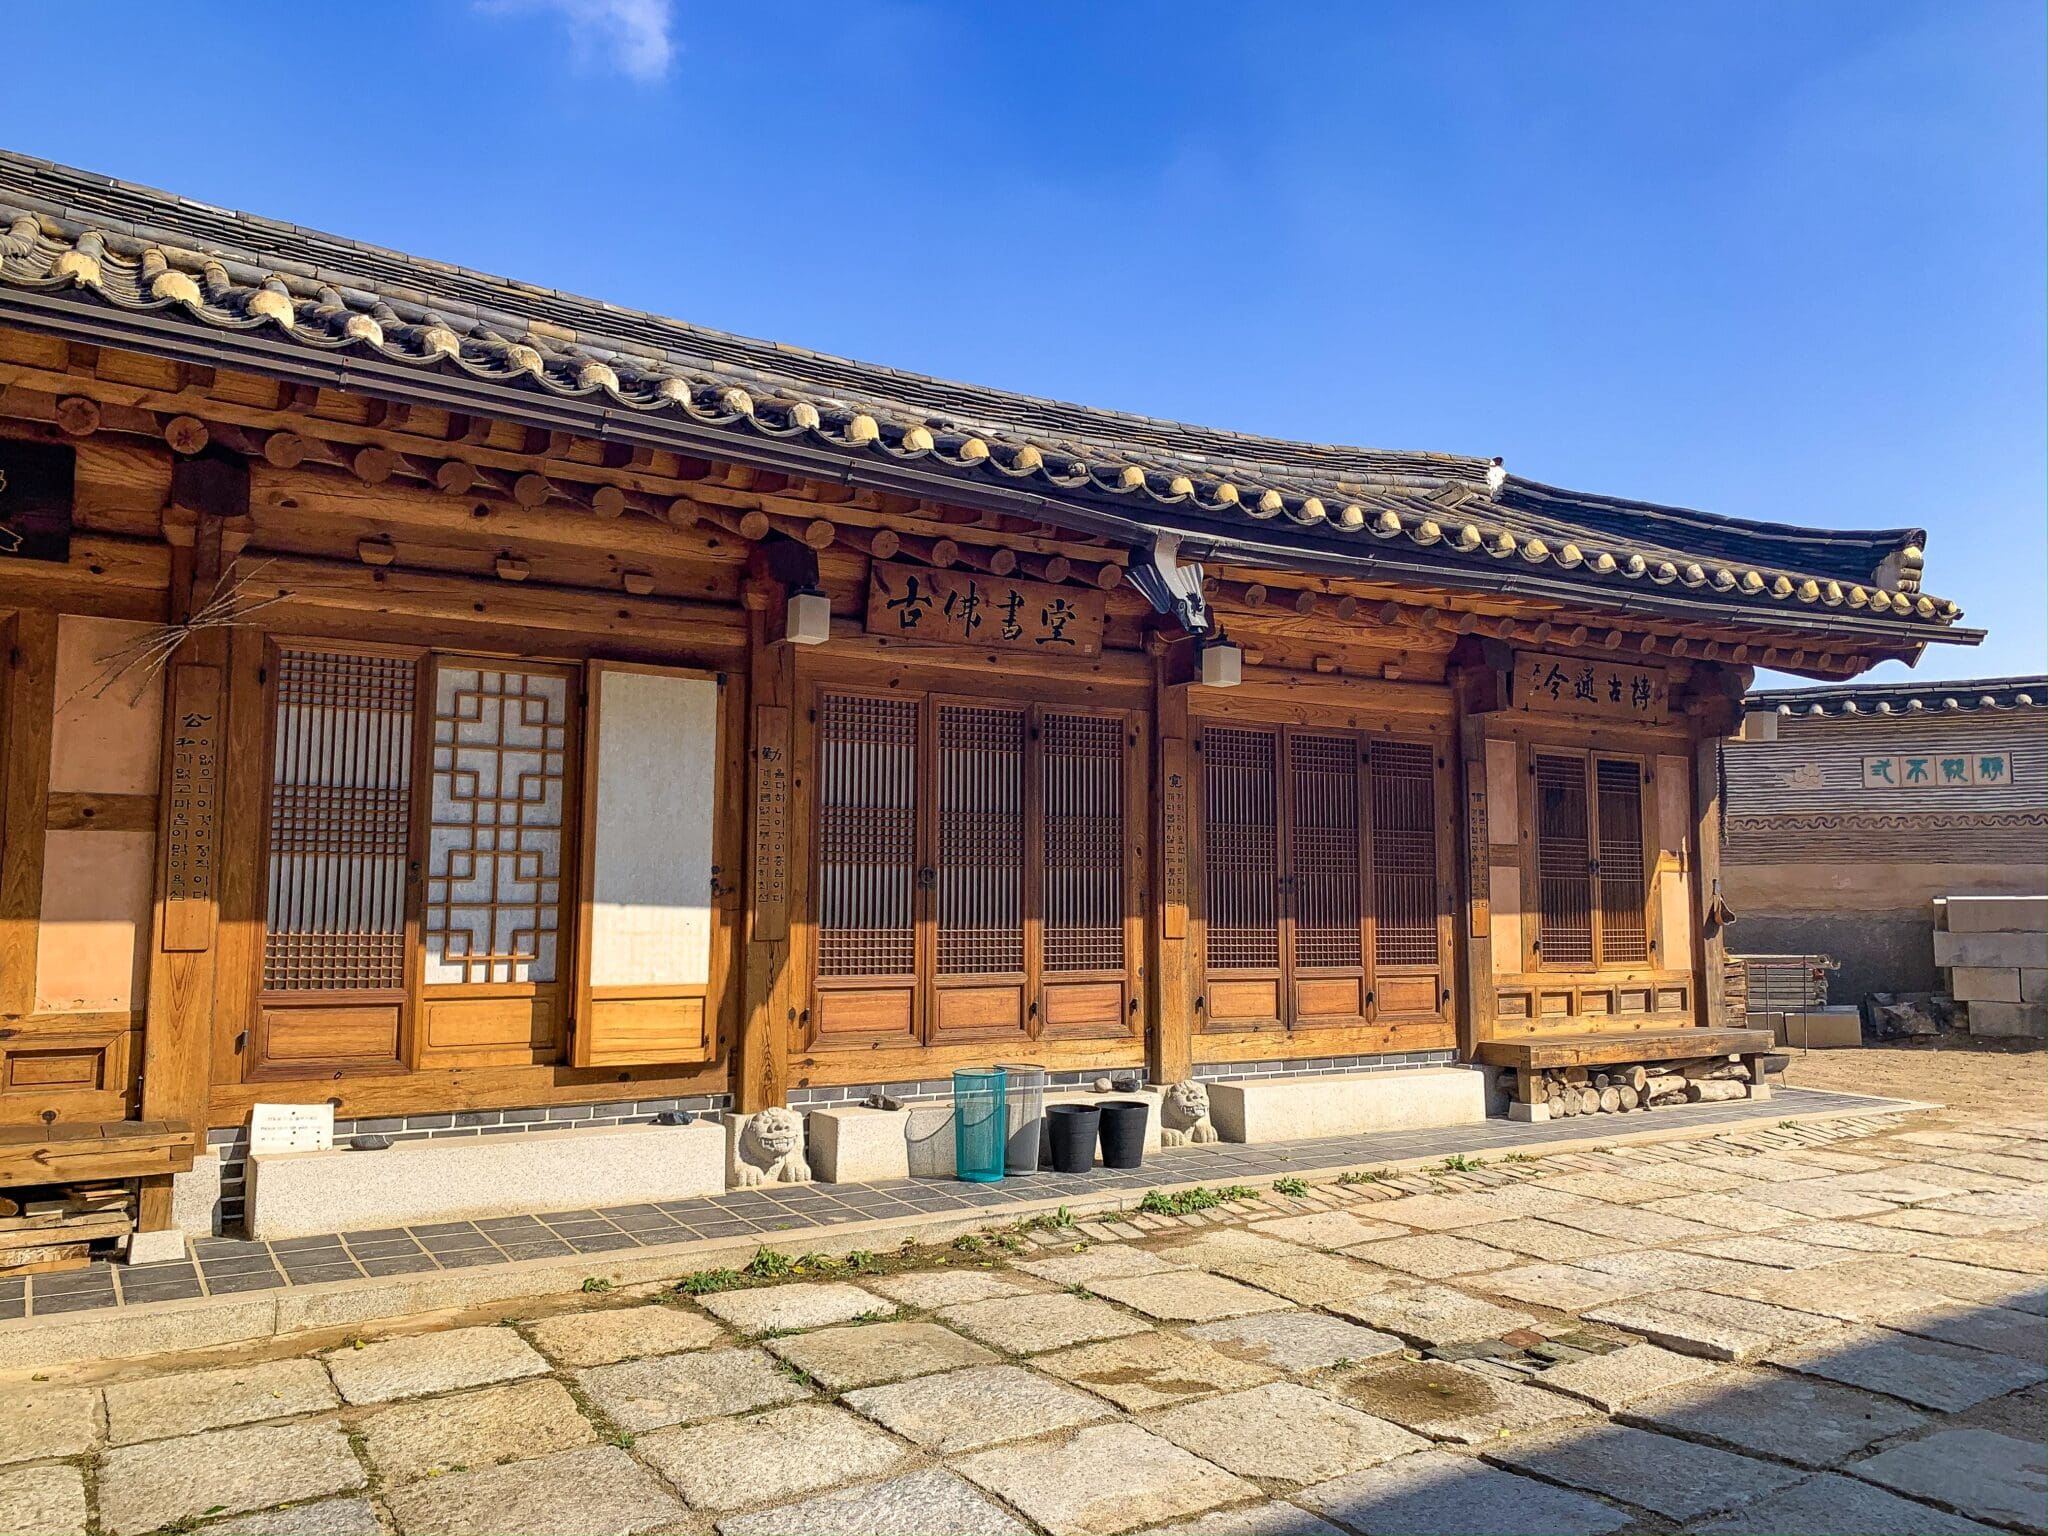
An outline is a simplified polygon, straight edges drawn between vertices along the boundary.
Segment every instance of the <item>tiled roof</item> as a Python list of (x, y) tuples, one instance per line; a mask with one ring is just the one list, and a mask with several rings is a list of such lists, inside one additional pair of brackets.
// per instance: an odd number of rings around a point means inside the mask
[(1745, 697), (1745, 708), (1752, 711), (1772, 711), (1787, 717), (1840, 717), (1944, 712), (1995, 711), (2048, 707), (2048, 676), (2023, 676), (2002, 678), (1829, 686), (1754, 691)]
[(1480, 457), (1368, 450), (1255, 437), (968, 386), (748, 339), (380, 249), (0, 151), (0, 316), (49, 326), (107, 305), (159, 337), (196, 331), (298, 355), (399, 365), (409, 378), (492, 384), (527, 399), (575, 400), (604, 410), (606, 431), (627, 437), (665, 424), (764, 444), (782, 442), (868, 464), (914, 465), (971, 501), (976, 486), (1030, 491), (1048, 516), (1092, 510), (1233, 545), (1287, 549), (1325, 569), (1355, 561), (1428, 572), (1443, 585), (1580, 591), (1593, 604), (1837, 627), (1904, 643), (1972, 636), (1949, 630), (1962, 610), (1920, 591), (1923, 531), (1838, 532), (1748, 521), (1538, 485)]

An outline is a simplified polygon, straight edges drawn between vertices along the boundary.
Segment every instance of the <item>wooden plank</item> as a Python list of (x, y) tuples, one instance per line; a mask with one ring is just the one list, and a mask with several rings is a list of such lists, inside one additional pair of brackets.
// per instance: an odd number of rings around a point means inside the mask
[(46, 828), (52, 831), (146, 831), (155, 829), (159, 800), (155, 794), (121, 794), (52, 791), (47, 798)]
[[(788, 847), (782, 866), (783, 884), (779, 914), (773, 900), (765, 910), (754, 894), (764, 871), (760, 855), (764, 834), (761, 800), (756, 798), (749, 845), (756, 853), (750, 864), (739, 1031), (732, 1085), (736, 1107), (746, 1113), (786, 1102), (790, 1040), (804, 991), (806, 964), (799, 964), (788, 918), (798, 872), (796, 848)], [(758, 765), (764, 740), (761, 731), (764, 723), (787, 734), (795, 690), (793, 648), (770, 634), (768, 606), (759, 606), (747, 613), (749, 644), (748, 697), (755, 729), (754, 754)], [(804, 803), (807, 778), (784, 743), (785, 758), (790, 770), (783, 792), (783, 809)]]
[(123, 1122), (72, 1127), (0, 1127), (0, 1186), (167, 1175), (191, 1169), (196, 1147), (189, 1124)]
[(54, 702), (57, 620), (54, 614), (25, 612), (14, 615), (7, 633), (5, 695), (0, 701), (0, 752), (6, 753), (5, 771), (0, 774), (0, 958), (0, 1019), (27, 1016), (34, 1008)]
[(1539, 1068), (1616, 1062), (1748, 1054), (1770, 1051), (1774, 1039), (1768, 1030), (1687, 1028), (1618, 1033), (1564, 1034), (1513, 1040), (1498, 1039), (1481, 1042), (1474, 1053), (1477, 1060), (1492, 1065)]
[(1133, 804), (1133, 817), (1146, 816), (1157, 829), (1150, 879), (1155, 920), (1147, 925), (1151, 935), (1151, 1024), (1148, 1034), (1148, 1065), (1153, 1082), (1176, 1083), (1193, 1075), (1195, 948), (1190, 932), (1189, 911), (1192, 874), (1192, 782), (1187, 689), (1168, 682), (1166, 656), (1155, 657), (1154, 702), (1158, 744), (1156, 808)]

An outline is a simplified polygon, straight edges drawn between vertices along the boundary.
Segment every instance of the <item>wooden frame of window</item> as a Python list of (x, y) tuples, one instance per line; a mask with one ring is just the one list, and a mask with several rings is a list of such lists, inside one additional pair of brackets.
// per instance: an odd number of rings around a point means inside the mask
[[(1139, 1029), (1144, 748), (1141, 718), (1131, 710), (1021, 696), (965, 692), (952, 677), (920, 690), (820, 678), (803, 687), (806, 741), (813, 770), (806, 926), (812, 937), (810, 1000), (798, 1046), (816, 1051), (1131, 1038)], [(1065, 956), (1048, 953), (1048, 917), (1063, 910), (1092, 920), (1070, 926)], [(1104, 873), (1103, 824), (1114, 812), (1117, 868)], [(1098, 765), (1111, 746), (1119, 759), (1106, 776)], [(1061, 846), (1048, 846), (1048, 809)], [(1065, 738), (1048, 744), (1048, 726)]]
[[(1523, 867), (1524, 970), (1534, 973), (1647, 972), (1659, 968), (1657, 923), (1653, 909), (1653, 877), (1658, 866), (1657, 804), (1651, 788), (1650, 758), (1643, 753), (1529, 742), (1521, 747), (1526, 756), (1521, 788), (1521, 825), (1532, 830)], [(1564, 907), (1567, 921), (1559, 923), (1552, 914)]]

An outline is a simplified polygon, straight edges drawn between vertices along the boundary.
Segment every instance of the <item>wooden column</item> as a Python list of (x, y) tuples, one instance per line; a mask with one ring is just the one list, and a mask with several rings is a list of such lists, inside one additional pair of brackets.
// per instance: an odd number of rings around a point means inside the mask
[(1698, 941), (1695, 947), (1695, 988), (1699, 1001), (1696, 1013), (1699, 1024), (1711, 1028), (1739, 1027), (1743, 1021), (1729, 1018), (1726, 994), (1726, 947), (1718, 893), (1721, 867), (1721, 741), (1740, 728), (1740, 697), (1747, 684), (1748, 668), (1733, 673), (1717, 668), (1704, 668), (1696, 675), (1694, 695), (1686, 708), (1693, 732), (1693, 789), (1695, 866), (1692, 884), (1692, 909)]
[(748, 811), (744, 960), (739, 1039), (731, 1084), (736, 1108), (745, 1113), (786, 1103), (789, 1047), (803, 989), (801, 956), (791, 938), (798, 881), (794, 861), (794, 821), (800, 813), (802, 778), (793, 759), (794, 650), (779, 634), (780, 604), (767, 584), (753, 583), (748, 587), (749, 657), (747, 782), (744, 789)]
[[(222, 849), (221, 796), (230, 767), (226, 761), (228, 629), (216, 626), (188, 634), (167, 668), (156, 881), (143, 1050), (141, 1119), (188, 1125), (196, 1148), (203, 1147), (208, 1109)], [(247, 527), (247, 465), (235, 458), (182, 459), (174, 466), (171, 505), (165, 512), (164, 531), (171, 548), (170, 619), (180, 623), (211, 598), (222, 575), (229, 526)], [(142, 1180), (137, 1230), (162, 1231), (171, 1225), (171, 1181), (165, 1176)], [(239, 765), (241, 771), (259, 771), (254, 763)]]
[(1146, 879), (1149, 895), (1146, 915), (1149, 1025), (1147, 1031), (1147, 1069), (1152, 1082), (1171, 1084), (1192, 1077), (1194, 952), (1189, 911), (1189, 886), (1195, 875), (1190, 866), (1191, 792), (1188, 685), (1168, 681), (1168, 656), (1155, 654), (1155, 752), (1152, 820), (1153, 850)]
[(7, 691), (0, 710), (0, 753), (7, 755), (0, 781), (5, 800), (0, 800), (0, 1022), (34, 1012), (54, 699), (57, 620), (52, 612), (22, 611), (0, 629), (5, 667), (0, 683)]
[(1491, 1037), (1497, 1008), (1493, 981), (1488, 773), (1486, 755), (1487, 716), (1507, 705), (1506, 680), (1512, 665), (1511, 652), (1501, 643), (1466, 636), (1453, 651), (1447, 679), (1451, 682), (1458, 737), (1457, 806), (1455, 825), (1458, 868), (1452, 884), (1460, 894), (1456, 927), (1458, 1035), (1460, 1056), (1471, 1060), (1479, 1043)]

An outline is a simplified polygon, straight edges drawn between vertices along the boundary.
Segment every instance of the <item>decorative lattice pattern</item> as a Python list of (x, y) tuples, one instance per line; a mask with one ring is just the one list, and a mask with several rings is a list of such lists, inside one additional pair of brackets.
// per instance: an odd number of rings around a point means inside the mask
[(1307, 968), (1350, 968), (1362, 965), (1359, 743), (1355, 737), (1296, 734), (1290, 738), (1291, 829), (1296, 965)]
[(915, 970), (914, 895), (916, 844), (918, 705), (912, 700), (828, 694), (818, 700), (818, 756), (819, 810), (817, 869), (818, 965), (822, 976), (902, 976)]
[(1122, 971), (1125, 967), (1125, 938), (1122, 917), (1125, 746), (1123, 722), (1110, 717), (1046, 714), (1040, 726), (1044, 836), (1044, 969), (1048, 972)]
[(266, 925), (262, 985), (272, 992), (396, 991), (404, 986), (405, 868), (408, 854), (417, 669), (410, 658), (286, 646), (277, 651), (268, 836)]
[(1204, 880), (1208, 967), (1212, 970), (1273, 968), (1279, 966), (1278, 813), (1278, 735), (1272, 731), (1211, 727), (1203, 734), (1203, 801), (1206, 850)]
[(1601, 963), (1608, 965), (1641, 965), (1648, 961), (1642, 779), (1641, 767), (1631, 760), (1601, 759), (1596, 762), (1598, 850), (1598, 875)]
[(1439, 881), (1436, 828), (1436, 786), (1433, 749), (1421, 743), (1375, 742), (1371, 749), (1372, 855), (1376, 910), (1375, 958), (1379, 965), (1433, 966), (1439, 963)]
[(1591, 966), (1593, 958), (1589, 812), (1585, 762), (1577, 757), (1540, 754), (1535, 757), (1537, 864), (1540, 957), (1545, 966)]
[(943, 705), (937, 709), (937, 845), (935, 859), (938, 975), (1013, 974), (1024, 969), (1023, 900), (1023, 785), (1025, 718), (1023, 711), (995, 707)]
[(553, 982), (559, 967), (568, 738), (569, 679), (559, 672), (438, 661), (435, 666), (426, 895), (423, 909), (424, 981), (430, 985)]

